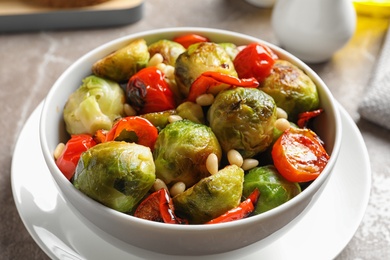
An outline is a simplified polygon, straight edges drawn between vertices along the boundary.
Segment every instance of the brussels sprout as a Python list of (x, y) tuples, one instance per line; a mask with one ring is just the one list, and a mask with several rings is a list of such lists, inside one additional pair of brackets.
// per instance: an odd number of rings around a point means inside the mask
[(113, 122), (115, 119), (124, 115), (123, 107), (125, 100), (125, 96), (124, 92), (118, 83), (95, 76), (89, 76), (83, 79), (83, 84), (74, 92), (70, 95), (64, 108), (63, 114), (66, 125), (66, 129), (69, 134), (80, 134), (87, 133), (93, 135), (97, 130), (102, 129), (109, 130), (112, 126)]
[(234, 59), (239, 52), (239, 50), (235, 44), (231, 43), (219, 43), (220, 46), (227, 52), (231, 59), (231, 60), (235, 60)]
[(195, 103), (191, 102), (183, 102), (183, 103), (179, 105), (176, 109), (178, 115), (185, 119), (188, 119), (196, 123), (205, 124), (205, 120), (203, 110), (201, 106)]
[(294, 121), (296, 120), (299, 113), (317, 109), (319, 106), (319, 99), (316, 86), (312, 80), (299, 68), (287, 61), (283, 60), (277, 60), (274, 65), (270, 76), (267, 77), (264, 81), (260, 83), (259, 88), (274, 98), (276, 105), (287, 112), (289, 116), (289, 120)]
[(177, 85), (181, 93), (185, 97), (188, 95), (191, 85), (204, 71), (215, 71), (238, 77), (232, 61), (229, 55), (224, 48), (215, 43), (209, 42), (203, 42), (201, 43), (193, 44), (183, 53), (177, 58), (175, 66), (175, 76)]
[(209, 127), (205, 125), (195, 123), (188, 120), (180, 120), (168, 125), (160, 132), (156, 142), (153, 154), (155, 160), (156, 172), (156, 176), (168, 184), (175, 182), (181, 181), (185, 183), (188, 188), (203, 178), (210, 175), (206, 167), (206, 159), (210, 153), (215, 153), (220, 160), (221, 158), (221, 149), (216, 137)]
[(165, 110), (167, 111), (149, 113), (141, 115), (139, 116), (149, 120), (160, 132), (168, 123), (169, 125), (169, 116), (173, 115), (177, 115), (176, 110), (172, 109), (173, 110)]
[(252, 191), (256, 188), (260, 191), (260, 196), (253, 214), (259, 214), (265, 212), (278, 206), (286, 202), (300, 193), (301, 189), (298, 183), (290, 182), (285, 179), (281, 176), (273, 165), (268, 165), (266, 166), (258, 167), (254, 168), (247, 173), (244, 178), (243, 191), (243, 196), (245, 197), (249, 196)]
[(182, 193), (173, 197), (173, 202), (175, 209), (175, 213), (179, 216), (188, 220), (192, 224), (201, 224), (209, 221), (225, 213), (231, 209), (238, 206), (241, 200), (244, 176), (244, 171), (239, 167), (235, 165), (229, 165), (219, 171), (215, 174), (201, 180), (196, 184)]
[(241, 87), (223, 91), (218, 94), (215, 99), (208, 112), (208, 117), (210, 126), (217, 137), (224, 152), (227, 152), (232, 149), (239, 151), (244, 158), (249, 158), (260, 152), (264, 151), (271, 143), (273, 139), (273, 135), (274, 123), (277, 117), (276, 112), (276, 106), (272, 98), (259, 89), (253, 88), (241, 88)]
[(145, 40), (141, 39), (136, 39), (126, 46), (110, 54), (94, 63), (92, 67), (92, 71), (95, 75), (108, 78), (115, 81), (120, 82), (125, 82), (133, 75), (138, 71), (146, 66), (149, 60), (150, 56), (147, 45)]
[(149, 148), (144, 146), (132, 143), (112, 141), (99, 144), (91, 148), (82, 154), (76, 169), (73, 183), (75, 187), (88, 196), (97, 201), (111, 208), (121, 212), (130, 212), (139, 201), (140, 201), (153, 185), (155, 180), (155, 168), (152, 154)]
[(164, 39), (162, 39), (149, 45), (148, 49), (151, 57), (156, 53), (160, 53), (163, 57), (163, 63), (167, 64), (168, 65), (175, 66), (175, 63), (178, 56), (182, 53), (186, 51), (186, 49), (180, 44), (176, 42)]

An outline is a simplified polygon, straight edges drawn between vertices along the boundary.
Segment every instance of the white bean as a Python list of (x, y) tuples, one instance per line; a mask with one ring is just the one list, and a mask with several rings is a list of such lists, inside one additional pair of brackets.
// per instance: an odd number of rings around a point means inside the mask
[(63, 152), (65, 148), (65, 144), (63, 143), (59, 143), (56, 147), (53, 154), (55, 159), (58, 159), (61, 155)]
[(218, 171), (218, 158), (216, 154), (214, 153), (210, 153), (212, 154), (209, 154), (206, 160), (206, 167), (210, 174), (212, 175), (217, 173)]
[(211, 94), (203, 94), (199, 96), (196, 99), (196, 103), (201, 106), (208, 106), (212, 104), (213, 104), (214, 100), (214, 96)]
[(186, 188), (186, 186), (184, 182), (178, 182), (174, 184), (170, 189), (170, 195), (173, 197), (184, 192)]
[(236, 150), (234, 149), (232, 149), (228, 151), (227, 156), (228, 160), (231, 165), (238, 165), (236, 166), (241, 167), (243, 163), (243, 158), (241, 154)]
[(244, 159), (243, 163), (241, 167), (244, 171), (249, 170), (256, 167), (259, 163), (259, 161), (255, 159), (249, 158), (248, 159)]
[(283, 118), (280, 118), (275, 121), (274, 125), (279, 131), (283, 132), (291, 127), (290, 124), (290, 123), (287, 119)]

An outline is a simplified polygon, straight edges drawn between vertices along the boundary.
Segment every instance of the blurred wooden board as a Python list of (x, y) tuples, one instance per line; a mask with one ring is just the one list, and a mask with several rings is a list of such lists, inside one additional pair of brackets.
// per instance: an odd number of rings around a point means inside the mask
[(70, 29), (83, 28), (102, 27), (119, 26), (134, 23), (142, 18), (143, 6), (143, 0), (112, 0), (107, 2), (92, 6), (80, 8), (72, 8), (64, 9), (44, 7), (32, 4), (27, 0), (0, 0), (0, 32), (17, 32), (43, 30)]

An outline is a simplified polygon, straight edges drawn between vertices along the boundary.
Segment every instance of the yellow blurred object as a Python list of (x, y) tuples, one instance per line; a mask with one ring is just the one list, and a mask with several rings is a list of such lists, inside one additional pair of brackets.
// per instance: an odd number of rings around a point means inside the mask
[(358, 14), (374, 16), (379, 17), (390, 17), (390, 0), (352, 0), (354, 4), (356, 10)]

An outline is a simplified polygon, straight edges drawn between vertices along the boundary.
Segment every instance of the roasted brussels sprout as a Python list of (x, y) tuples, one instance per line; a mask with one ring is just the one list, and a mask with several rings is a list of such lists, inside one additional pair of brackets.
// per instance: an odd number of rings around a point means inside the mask
[(196, 123), (205, 124), (205, 120), (203, 110), (201, 106), (195, 103), (191, 102), (183, 102), (183, 103), (179, 105), (176, 109), (177, 114), (183, 118), (186, 119), (190, 120)]
[(175, 66), (175, 63), (178, 56), (182, 53), (186, 51), (186, 49), (180, 44), (176, 42), (164, 39), (163, 39), (149, 45), (148, 49), (151, 57), (155, 54), (158, 53), (162, 55), (163, 57), (163, 63), (167, 64), (168, 65)]
[(239, 52), (239, 50), (235, 44), (231, 43), (219, 43), (220, 46), (227, 52), (231, 59), (231, 60), (235, 60), (234, 59)]
[(123, 107), (125, 100), (125, 94), (121, 87), (115, 82), (95, 76), (89, 76), (83, 79), (83, 84), (74, 92), (70, 95), (64, 108), (63, 115), (66, 125), (66, 129), (69, 134), (80, 134), (87, 133), (93, 135), (98, 129), (110, 129), (114, 120), (124, 115)]
[(149, 113), (141, 115), (139, 116), (149, 120), (160, 132), (168, 123), (169, 125), (169, 116), (177, 114), (175, 109), (170, 109), (172, 110), (165, 110), (167, 111)]
[(92, 71), (95, 75), (103, 77), (108, 78), (117, 82), (125, 82), (133, 75), (138, 71), (146, 66), (149, 60), (150, 56), (146, 42), (144, 39), (138, 39), (133, 41), (126, 46), (110, 54), (94, 63), (92, 67)]
[(276, 119), (276, 106), (272, 98), (261, 90), (254, 88), (241, 88), (241, 87), (223, 91), (218, 94), (215, 99), (208, 112), (208, 117), (210, 126), (217, 137), (224, 152), (227, 152), (232, 149), (239, 151), (244, 158), (249, 158), (260, 152), (264, 151), (271, 143), (273, 139), (274, 123)]
[(281, 176), (273, 165), (266, 165), (268, 166), (257, 167), (252, 169), (246, 174), (244, 178), (243, 191), (243, 196), (245, 197), (249, 196), (252, 191), (256, 188), (260, 191), (260, 196), (257, 205), (253, 214), (259, 214), (265, 212), (278, 206), (286, 202), (300, 193), (301, 189), (298, 183), (290, 182), (285, 179)]
[(244, 175), (244, 171), (239, 167), (235, 165), (229, 165), (219, 171), (215, 174), (203, 179), (189, 189), (173, 198), (174, 207), (177, 215), (186, 219), (192, 224), (201, 224), (206, 222), (223, 214), (229, 210), (239, 205), (242, 194)]
[(232, 61), (228, 53), (219, 44), (208, 42), (204, 42), (202, 43), (192, 44), (188, 49), (177, 58), (175, 66), (175, 74), (176, 82), (181, 93), (185, 98), (188, 94), (192, 83), (197, 78), (205, 71), (215, 71), (238, 77)]
[(299, 113), (317, 109), (319, 106), (319, 99), (316, 86), (312, 80), (300, 69), (288, 61), (282, 60), (276, 60), (271, 73), (264, 81), (260, 83), (259, 88), (274, 98), (276, 105), (286, 111), (289, 116), (289, 120), (294, 121), (296, 120)]
[(174, 182), (183, 181), (188, 188), (203, 178), (210, 175), (206, 167), (206, 159), (210, 153), (215, 153), (220, 160), (221, 158), (221, 149), (216, 137), (209, 127), (205, 125), (195, 123), (188, 120), (180, 120), (168, 125), (159, 133), (153, 153), (156, 169), (156, 176), (168, 184)]
[(151, 151), (148, 147), (132, 143), (112, 141), (99, 144), (91, 148), (82, 154), (76, 169), (73, 183), (75, 187), (93, 199), (109, 207), (122, 212), (130, 212), (136, 204), (140, 201), (153, 185), (155, 180), (155, 168)]

